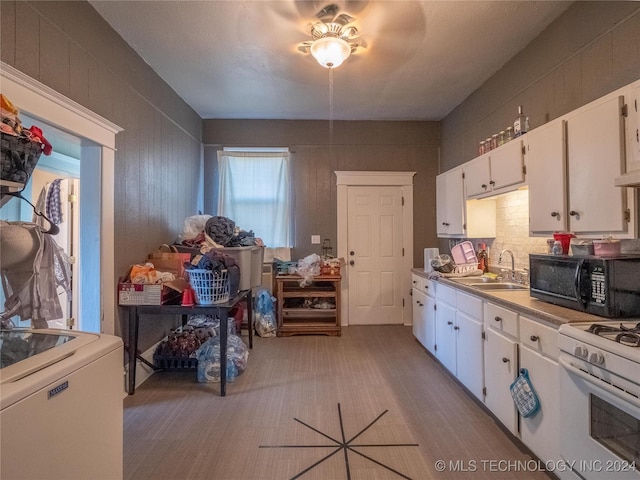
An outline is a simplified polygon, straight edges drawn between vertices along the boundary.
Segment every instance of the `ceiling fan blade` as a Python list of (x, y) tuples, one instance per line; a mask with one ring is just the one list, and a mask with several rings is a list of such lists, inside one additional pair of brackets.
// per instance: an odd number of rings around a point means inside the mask
[(340, 10), (337, 4), (329, 4), (320, 10), (316, 15), (317, 18), (324, 22), (331, 21), (334, 19)]
[(345, 13), (343, 13), (334, 18), (332, 23), (336, 23), (342, 26), (344, 26), (354, 21), (356, 19), (355, 18)]

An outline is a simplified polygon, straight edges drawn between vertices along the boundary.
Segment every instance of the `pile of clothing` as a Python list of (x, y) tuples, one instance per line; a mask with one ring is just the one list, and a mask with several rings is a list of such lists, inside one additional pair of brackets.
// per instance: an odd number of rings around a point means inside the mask
[(239, 228), (234, 221), (224, 216), (196, 215), (185, 219), (183, 231), (178, 240), (178, 244), (189, 247), (198, 248), (203, 252), (214, 248), (257, 246), (263, 246), (262, 240), (255, 236), (254, 232), (250, 230), (249, 231)]
[(44, 136), (42, 130), (36, 126), (32, 126), (27, 129), (23, 127), (19, 115), (19, 111), (6, 96), (0, 93), (0, 130), (2, 133), (16, 137), (23, 137), (29, 141), (41, 144), (42, 153), (49, 156), (52, 152), (52, 146)]

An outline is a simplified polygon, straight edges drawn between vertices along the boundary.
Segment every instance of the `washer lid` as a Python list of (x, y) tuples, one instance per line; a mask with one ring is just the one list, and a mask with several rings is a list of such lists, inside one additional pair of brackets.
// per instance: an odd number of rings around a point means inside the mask
[(37, 330), (29, 329), (12, 329), (10, 330), (0, 330), (0, 383), (5, 383), (17, 380), (70, 356), (80, 348), (98, 339), (98, 335), (81, 332), (46, 329)]

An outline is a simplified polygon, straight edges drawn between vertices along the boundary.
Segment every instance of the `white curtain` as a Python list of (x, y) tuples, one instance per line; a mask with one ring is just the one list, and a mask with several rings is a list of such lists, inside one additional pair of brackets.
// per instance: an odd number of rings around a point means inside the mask
[(237, 226), (245, 230), (252, 230), (256, 236), (262, 238), (267, 247), (290, 247), (290, 199), (289, 152), (254, 152), (218, 151), (219, 185), (218, 214), (234, 220)]

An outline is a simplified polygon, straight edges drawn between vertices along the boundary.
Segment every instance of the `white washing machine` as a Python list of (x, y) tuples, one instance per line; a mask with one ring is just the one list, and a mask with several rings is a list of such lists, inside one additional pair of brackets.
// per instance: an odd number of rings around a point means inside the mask
[(123, 404), (124, 390), (123, 345), (119, 337), (64, 330), (13, 329), (0, 331), (0, 478), (10, 480), (96, 479), (113, 480), (121, 479), (123, 474)]

